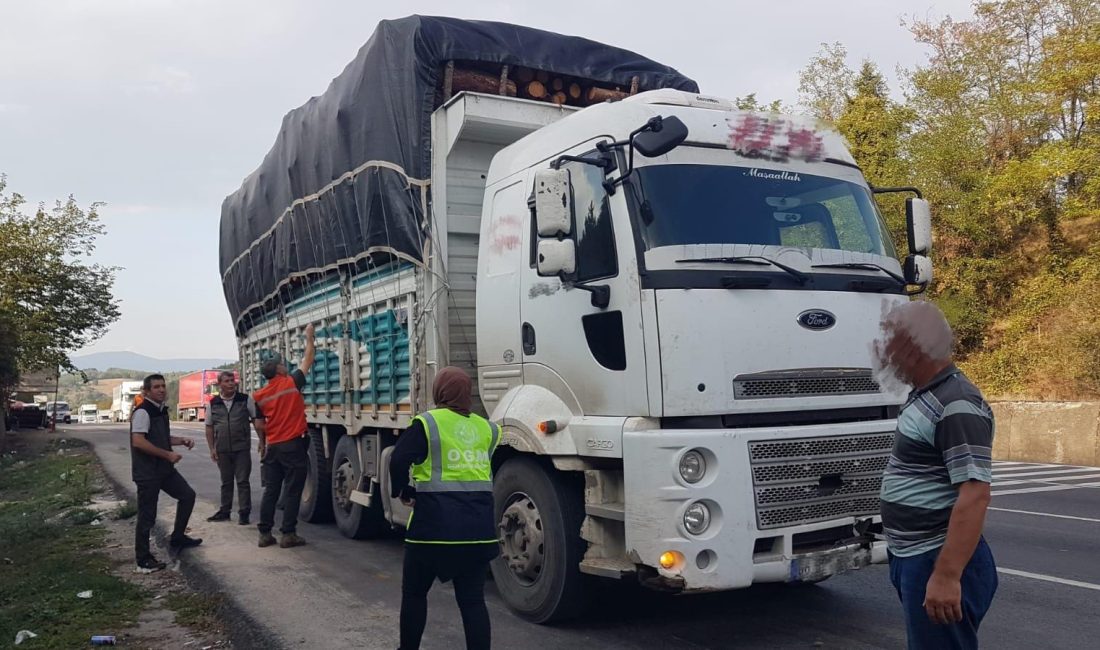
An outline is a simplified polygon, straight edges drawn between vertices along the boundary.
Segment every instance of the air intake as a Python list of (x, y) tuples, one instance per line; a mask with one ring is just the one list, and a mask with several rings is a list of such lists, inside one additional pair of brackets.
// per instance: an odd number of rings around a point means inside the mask
[(880, 386), (873, 378), (870, 369), (845, 369), (811, 369), (779, 371), (738, 376), (733, 379), (735, 399), (753, 399), (868, 394), (880, 392)]

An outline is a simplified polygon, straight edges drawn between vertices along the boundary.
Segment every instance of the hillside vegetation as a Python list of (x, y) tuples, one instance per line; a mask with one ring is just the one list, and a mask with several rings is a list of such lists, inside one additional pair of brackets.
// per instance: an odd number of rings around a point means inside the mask
[[(948, 315), (958, 335), (960, 363), (989, 395), (1008, 398), (1083, 399), (1100, 397), (1100, 4), (1094, 0), (1005, 0), (975, 3), (973, 21), (915, 20), (906, 23), (915, 39), (929, 48), (927, 62), (902, 73), (904, 100), (893, 100), (875, 62), (864, 61), (857, 71), (849, 68), (843, 44), (826, 45), (801, 73), (801, 103), (817, 117), (834, 123), (848, 140), (870, 183), (881, 186), (916, 184), (934, 207), (936, 280), (929, 294)], [(889, 196), (882, 203), (896, 241), (905, 241), (902, 205)]]

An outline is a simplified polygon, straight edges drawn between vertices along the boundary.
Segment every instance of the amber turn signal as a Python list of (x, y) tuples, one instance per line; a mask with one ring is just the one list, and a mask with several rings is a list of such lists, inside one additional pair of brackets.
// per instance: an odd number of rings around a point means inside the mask
[(671, 569), (680, 564), (682, 558), (681, 554), (675, 551), (667, 551), (662, 553), (659, 559), (659, 563), (661, 567), (667, 570)]
[(537, 427), (540, 433), (547, 434), (552, 434), (558, 432), (558, 423), (552, 419), (548, 421), (543, 421), (538, 423)]

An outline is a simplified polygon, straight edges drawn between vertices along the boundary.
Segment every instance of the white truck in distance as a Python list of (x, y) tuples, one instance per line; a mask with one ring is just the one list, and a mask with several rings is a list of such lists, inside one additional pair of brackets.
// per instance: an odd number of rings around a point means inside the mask
[(132, 407), (134, 398), (141, 393), (142, 387), (142, 381), (123, 381), (113, 389), (112, 395), (111, 420), (115, 422), (128, 422), (130, 417)]
[(97, 422), (98, 418), (98, 409), (96, 404), (82, 404), (80, 407), (78, 418), (79, 423), (84, 424), (90, 423), (93, 424)]
[(502, 556), (491, 565), (500, 595), (521, 615), (540, 623), (576, 613), (584, 602), (583, 575), (636, 580), (653, 588), (689, 593), (741, 588), (760, 582), (812, 582), (886, 558), (880, 531), (878, 491), (903, 395), (883, 391), (873, 378), (870, 348), (883, 313), (929, 282), (930, 217), (927, 203), (917, 197), (907, 201), (911, 255), (900, 265), (868, 184), (838, 134), (798, 118), (738, 111), (729, 100), (672, 90), (658, 90), (580, 109), (494, 95), (462, 92), (432, 114), (431, 246), (422, 265), (402, 262), (369, 274), (342, 270), (328, 282), (304, 285), (291, 302), (240, 337), (244, 388), (260, 387), (259, 360), (270, 349), (300, 360), (303, 327), (316, 324), (319, 352), (305, 392), (313, 443), (303, 517), (316, 522), (333, 515), (342, 533), (361, 539), (405, 523), (411, 512), (390, 494), (388, 464), (393, 441), (416, 413), (430, 407), (431, 379), (444, 364), (476, 368), (476, 391), (484, 412), (504, 430), (494, 461), (494, 489)]

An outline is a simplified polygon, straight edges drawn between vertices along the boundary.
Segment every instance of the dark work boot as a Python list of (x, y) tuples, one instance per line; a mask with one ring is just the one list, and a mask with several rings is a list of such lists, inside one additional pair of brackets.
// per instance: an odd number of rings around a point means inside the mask
[(182, 549), (185, 548), (195, 547), (201, 544), (203, 540), (200, 538), (195, 538), (185, 535), (171, 538), (169, 543), (171, 547)]
[(285, 533), (282, 537), (279, 543), (280, 548), (289, 548), (306, 545), (306, 541), (295, 533)]

